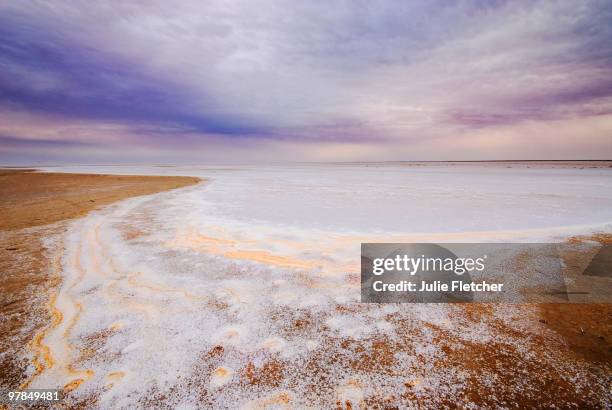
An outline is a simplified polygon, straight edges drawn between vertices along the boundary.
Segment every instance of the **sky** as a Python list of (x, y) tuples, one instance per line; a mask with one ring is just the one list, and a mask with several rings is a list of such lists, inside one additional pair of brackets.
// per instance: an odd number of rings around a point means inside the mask
[(0, 164), (17, 165), (68, 163), (245, 163), (302, 161), (496, 160), (503, 159), (612, 159), (612, 1), (462, 1), (440, 0), (367, 1), (205, 1), (8, 1), (0, 2)]

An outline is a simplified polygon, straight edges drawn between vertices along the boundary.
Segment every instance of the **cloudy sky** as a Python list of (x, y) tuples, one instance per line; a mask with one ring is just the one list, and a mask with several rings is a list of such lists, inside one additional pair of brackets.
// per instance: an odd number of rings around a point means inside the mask
[(75, 163), (157, 163), (388, 160), (549, 159), (612, 159), (612, 4), (608, 1), (329, 1), (58, 1), (9, 1), (0, 2), (0, 164)]

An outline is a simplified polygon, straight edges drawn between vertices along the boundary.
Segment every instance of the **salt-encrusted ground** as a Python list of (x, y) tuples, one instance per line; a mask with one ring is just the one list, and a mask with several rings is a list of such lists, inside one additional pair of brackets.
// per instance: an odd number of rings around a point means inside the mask
[(612, 220), (611, 170), (537, 170), (451, 171), (307, 168), (201, 170), (212, 182), (181, 190), (127, 200), (74, 222), (65, 238), (59, 273), (64, 279), (51, 306), (62, 317), (47, 329), (35, 351), (46, 367), (30, 381), (31, 388), (63, 387), (68, 393), (68, 403), (105, 408), (128, 408), (161, 404), (173, 407), (371, 407), (509, 406), (513, 403), (533, 406), (609, 407), (610, 362), (587, 360), (570, 349), (565, 340), (542, 320), (537, 306), (529, 305), (359, 304), (359, 243), (363, 241), (501, 241), (561, 237), (569, 232), (586, 231)]

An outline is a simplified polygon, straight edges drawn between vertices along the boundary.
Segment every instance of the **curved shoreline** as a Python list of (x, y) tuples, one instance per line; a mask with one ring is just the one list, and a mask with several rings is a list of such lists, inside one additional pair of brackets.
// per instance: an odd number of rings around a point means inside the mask
[[(577, 313), (571, 306), (566, 307), (548, 306), (517, 307), (516, 311), (523, 315), (530, 315), (529, 319), (524, 322), (530, 326), (529, 331), (519, 335), (517, 340), (515, 333), (521, 330), (499, 320), (495, 315), (500, 313), (494, 310), (489, 311), (487, 306), (468, 306), (463, 309), (455, 309), (455, 319), (477, 324), (486, 322), (491, 330), (515, 342), (536, 339), (531, 343), (532, 353), (542, 356), (539, 365), (545, 365), (546, 371), (556, 371), (555, 366), (580, 363), (585, 359), (598, 369), (604, 369), (609, 360), (609, 352), (606, 348), (609, 344), (609, 334), (605, 320), (610, 314), (610, 306), (586, 306)], [(61, 291), (61, 285), (70, 290), (75, 286), (70, 277), (64, 277), (61, 266), (56, 266), (56, 276), (63, 276), (63, 282), (47, 289), (49, 306), (47, 314), (49, 320), (41, 325), (43, 330), (32, 339), (37, 352), (35, 364), (39, 365), (34, 376), (42, 373), (46, 368), (54, 367), (53, 371), (44, 373), (43, 377), (34, 382), (32, 386), (39, 384), (56, 371), (65, 373), (70, 379), (60, 385), (66, 392), (79, 388), (80, 384), (91, 378), (98, 380), (105, 374), (104, 378), (110, 385), (115, 384), (126, 375), (125, 369), (112, 369), (110, 373), (81, 367), (77, 361), (73, 367), (70, 361), (62, 360), (72, 346), (56, 343), (66, 341), (67, 335), (78, 319), (82, 309), (77, 300), (64, 300), (70, 304), (61, 306), (61, 300), (55, 299)], [(469, 344), (454, 350), (452, 346), (439, 342), (448, 352), (449, 360), (443, 364), (452, 366), (456, 355), (464, 355), (463, 350), (466, 346), (475, 347), (475, 352), (468, 355), (469, 359), (461, 369), (479, 374), (480, 369), (470, 367), (480, 363), (491, 365), (499, 360), (497, 348), (490, 350), (485, 345)], [(539, 385), (541, 396), (552, 402), (577, 403), (589, 403), (598, 392), (595, 388), (585, 397), (578, 396), (578, 388), (563, 385), (563, 397), (558, 397), (548, 384)], [(95, 222), (81, 243), (90, 245), (83, 252), (94, 254), (92, 261), (93, 270), (104, 276), (108, 275), (109, 269), (98, 269), (97, 264), (105, 254), (105, 249), (96, 242), (98, 231)], [(212, 374), (211, 384), (228, 382), (222, 376), (235, 371), (238, 376), (251, 380), (256, 380), (253, 375), (254, 371), (250, 363), (244, 369), (220, 367)], [(184, 293), (182, 288), (160, 288), (158, 284), (153, 285), (140, 282), (142, 274), (138, 271), (124, 275), (125, 282), (130, 285), (160, 291), (175, 293), (179, 292)], [(502, 378), (504, 385), (508, 385), (520, 367), (515, 364), (514, 359), (520, 352), (511, 350), (502, 360), (502, 370), (511, 372), (507, 379)], [(26, 232), (29, 239), (33, 237), (63, 236), (68, 223), (60, 221), (58, 224), (44, 227), (46, 231), (38, 233)], [(610, 236), (603, 234), (598, 239), (596, 233), (581, 235), (578, 231), (573, 235), (569, 234), (562, 236), (568, 241), (582, 241), (587, 240), (610, 241)], [(350, 379), (347, 386), (339, 386), (337, 395), (345, 395), (352, 392), (361, 392), (362, 388), (358, 386), (358, 382)], [(367, 350), (368, 354), (382, 354), (377, 350), (390, 351), (400, 348), (383, 339), (375, 343), (380, 343), (381, 349), (372, 348)], [(67, 252), (60, 240), (53, 244), (53, 256), (62, 255), (70, 259), (71, 254)], [(547, 348), (547, 342), (556, 340), (552, 333), (545, 333), (545, 328), (552, 330), (564, 340), (565, 345), (560, 344)], [(44, 341), (49, 337), (55, 341), (55, 346), (59, 348), (59, 356), (50, 350)], [(463, 386), (469, 394), (475, 394), (482, 385), (472, 383)], [(432, 331), (438, 332), (441, 340), (454, 335), (445, 333), (450, 329), (438, 328), (434, 326)], [(597, 375), (577, 374), (588, 382), (601, 382)], [(270, 337), (263, 346), (272, 350), (277, 347), (278, 340)], [(570, 362), (556, 362), (545, 359), (552, 352)], [(418, 385), (423, 382), (419, 378), (405, 383), (407, 389)], [(424, 403), (431, 403), (426, 396), (414, 396), (414, 400), (420, 400)], [(407, 333), (402, 343), (411, 346)], [(90, 217), (74, 222), (78, 226), (84, 221), (90, 221)], [(367, 349), (367, 344), (356, 344), (358, 349)], [(493, 367), (487, 370), (496, 375), (499, 369)], [(77, 274), (80, 263), (73, 263)], [(362, 370), (370, 371), (366, 361)], [(576, 323), (580, 324), (580, 332), (576, 331)], [(563, 380), (553, 378), (554, 384)], [(533, 381), (535, 383), (538, 376), (535, 372)], [(513, 398), (500, 393), (502, 398)], [(107, 261), (110, 267), (114, 266), (112, 261)], [(120, 322), (111, 326), (123, 326)], [(0, 382), (6, 381), (0, 375)], [(291, 395), (285, 397), (290, 402)], [(430, 326), (436, 325), (425, 321)], [(316, 359), (313, 363), (321, 364)], [(53, 261), (50, 257), (45, 261)], [(50, 335), (55, 332), (57, 337)], [(96, 214), (90, 214), (94, 219)], [(185, 297), (192, 294), (185, 293)], [(521, 364), (528, 365), (528, 361)]]
[[(598, 338), (602, 329), (599, 320), (607, 317), (607, 311), (589, 306), (587, 312), (596, 322), (582, 325), (585, 332), (567, 346), (548, 328), (573, 330), (571, 321), (582, 318), (572, 314), (572, 309), (547, 309), (543, 320), (537, 305), (498, 306), (486, 305), (446, 306), (442, 309), (429, 306), (410, 309), (386, 319), (400, 336), (387, 338), (378, 334), (373, 345), (357, 333), (351, 336), (353, 323), (341, 321), (352, 316), (367, 319), (366, 306), (339, 303), (336, 307), (303, 315), (303, 311), (287, 309), (287, 333), (270, 332), (251, 343), (256, 352), (263, 351), (275, 359), (261, 366), (252, 364), (250, 346), (241, 351), (239, 340), (250, 332), (240, 321), (225, 324), (210, 335), (186, 332), (166, 333), (198, 340), (198, 346), (183, 351), (182, 357), (196, 357), (197, 366), (203, 366), (211, 371), (189, 378), (191, 366), (171, 368), (169, 373), (185, 375), (191, 383), (207, 392), (235, 391), (236, 386), (257, 386), (261, 382), (255, 372), (268, 371), (276, 377), (274, 384), (287, 380), (290, 385), (299, 380), (300, 371), (293, 359), (284, 357), (278, 352), (308, 340), (316, 340), (312, 353), (305, 353), (319, 377), (328, 378), (336, 390), (322, 400), (328, 404), (334, 394), (358, 404), (368, 394), (367, 383), (355, 377), (347, 381), (336, 372), (361, 372), (364, 379), (389, 371), (416, 378), (395, 385), (394, 379), (386, 378), (385, 388), (400, 391), (407, 382), (417, 390), (427, 382), (427, 363), (436, 363), (435, 354), (423, 353), (420, 357), (427, 361), (410, 369), (393, 367), (394, 360), (388, 359), (396, 352), (413, 352), (429, 346), (446, 351), (439, 367), (470, 373), (477, 381), (465, 382), (459, 386), (470, 394), (486, 390), (483, 374), (491, 373), (499, 377), (498, 385), (509, 386), (527, 365), (531, 373), (528, 380), (537, 386), (537, 395), (520, 400), (525, 406), (541, 399), (548, 403), (600, 404), (601, 377), (587, 372), (582, 355), (602, 344)], [(112, 348), (103, 351), (94, 359), (62, 360), (61, 355), (53, 371), (43, 375), (32, 387), (48, 385), (51, 380), (67, 391), (75, 387), (70, 396), (73, 402), (106, 408), (148, 403), (140, 400), (141, 387), (136, 388), (132, 401), (117, 401), (134, 387), (135, 374), (148, 374), (150, 379), (139, 378), (138, 386), (145, 386), (164, 396), (153, 396), (166, 404), (175, 404), (165, 390), (156, 391), (154, 380), (165, 372), (151, 358), (158, 354), (160, 359), (173, 355), (162, 340), (141, 332), (151, 326), (163, 332), (170, 328), (164, 318), (174, 320), (173, 306), (190, 307), (199, 312), (206, 312), (206, 306), (217, 312), (249, 301), (241, 298), (240, 287), (231, 287), (211, 299), (212, 304), (195, 305), (174, 295), (162, 298), (170, 304), (155, 304), (149, 312), (133, 311), (127, 306), (117, 306), (113, 316), (114, 303), (106, 309), (99, 309), (105, 305), (87, 303), (90, 289), (100, 289), (98, 302), (107, 298), (104, 286), (114, 265), (119, 269), (115, 273), (124, 281), (124, 293), (133, 301), (155, 302), (147, 299), (173, 282), (158, 281), (156, 277), (132, 271), (133, 264), (115, 264), (113, 245), (125, 250), (116, 234), (100, 235), (104, 243), (96, 243), (99, 223), (104, 220), (121, 231), (125, 226), (110, 218), (112, 209), (75, 222), (75, 236), (67, 242), (66, 271), (69, 277), (65, 286), (65, 301), (69, 301), (71, 280), (80, 279), (80, 268), (73, 258), (81, 254), (90, 280), (74, 289), (84, 297), (83, 313), (90, 312), (72, 334), (72, 338), (83, 351), (94, 348), (99, 339)], [(303, 404), (313, 399), (311, 392), (298, 389), (280, 392), (287, 401)], [(91, 379), (79, 387), (85, 374), (75, 375), (62, 371), (69, 362), (76, 363), (75, 368), (93, 371)], [(51, 345), (61, 353), (67, 337), (59, 327), (50, 338)], [(416, 393), (413, 399), (431, 408), (435, 402), (436, 393)], [(514, 392), (504, 391), (493, 394), (494, 390), (486, 392), (496, 400), (518, 400)], [(240, 397), (246, 400), (267, 400), (268, 396), (259, 397), (248, 387), (240, 391)], [(605, 371), (605, 355), (592, 354), (594, 368)], [(152, 279), (153, 288), (144, 283), (145, 292), (138, 293), (133, 277), (144, 280)], [(577, 367), (570, 375), (580, 382), (575, 386), (563, 380), (564, 369)], [(254, 321), (258, 329), (266, 329), (271, 318), (264, 314)], [(327, 351), (352, 360), (338, 363), (326, 361)], [(233, 362), (222, 354), (238, 349), (241, 359)], [(206, 301), (208, 293), (198, 293), (199, 287), (182, 287), (194, 291)], [(379, 359), (380, 367), (362, 355), (373, 355)], [(473, 335), (464, 341), (458, 328)], [(433, 341), (427, 338), (430, 331), (438, 335)], [(432, 376), (446, 380), (445, 372)], [(318, 327), (317, 323), (331, 326), (331, 330)], [(120, 208), (117, 213), (125, 217), (129, 214)], [(576, 355), (573, 351), (574, 341), (579, 343)], [(561, 396), (552, 386), (561, 385)], [(348, 333), (341, 332), (344, 325), (348, 326)], [(324, 291), (316, 284), (314, 292)], [(544, 373), (551, 379), (541, 379)], [(486, 340), (494, 342), (492, 348)]]
[(94, 210), (128, 198), (152, 194), (193, 185), (204, 181), (198, 177), (82, 174), (35, 172), (31, 169), (0, 169), (0, 254), (0, 341), (0, 386), (4, 388), (25, 387), (53, 361), (42, 341), (50, 329), (60, 324), (64, 319), (58, 313), (54, 299), (62, 279), (58, 271), (58, 262), (49, 251), (45, 239), (63, 234), (67, 230), (68, 221), (82, 217)]

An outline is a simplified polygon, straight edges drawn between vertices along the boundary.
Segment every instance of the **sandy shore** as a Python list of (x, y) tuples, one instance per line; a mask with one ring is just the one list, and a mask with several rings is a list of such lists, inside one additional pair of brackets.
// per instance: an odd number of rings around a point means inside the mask
[(61, 234), (65, 229), (67, 220), (80, 217), (93, 210), (116, 201), (131, 197), (150, 194), (191, 185), (199, 182), (200, 178), (182, 177), (100, 175), (52, 173), (40, 173), (29, 170), (0, 169), (0, 388), (18, 388), (26, 379), (26, 372), (31, 360), (28, 347), (40, 330), (51, 321), (51, 314), (47, 308), (50, 291), (60, 283), (60, 279), (52, 271), (51, 266), (54, 262), (49, 256), (43, 238)]

